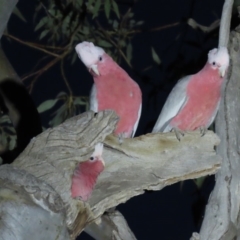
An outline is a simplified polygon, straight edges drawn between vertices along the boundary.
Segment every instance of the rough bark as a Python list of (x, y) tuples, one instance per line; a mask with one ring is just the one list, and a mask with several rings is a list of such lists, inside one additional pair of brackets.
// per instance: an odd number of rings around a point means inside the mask
[(217, 149), (218, 154), (223, 158), (221, 170), (216, 175), (216, 184), (214, 190), (211, 195), (206, 209), (206, 213), (204, 219), (200, 233), (200, 238), (206, 240), (212, 240), (219, 239), (223, 240), (240, 239), (240, 227), (239, 223), (240, 209), (240, 147), (239, 140), (240, 132), (239, 128), (240, 124), (240, 73), (239, 63), (240, 61), (240, 35), (238, 31), (233, 31), (230, 36), (229, 50), (231, 57), (231, 67), (229, 71), (228, 80), (227, 80), (223, 98), (221, 102), (220, 109), (216, 122), (216, 130), (221, 140), (221, 142)]
[[(1, 172), (0, 177), (2, 185), (9, 181), (11, 185), (9, 188), (13, 196), (15, 187), (25, 189), (20, 193), (33, 202), (29, 205), (36, 204), (40, 211), (44, 210), (51, 213), (60, 220), (59, 224), (65, 222), (71, 237), (75, 238), (84, 228), (88, 224), (94, 221), (98, 224), (102, 215), (106, 210), (126, 201), (132, 197), (144, 193), (144, 190), (159, 190), (166, 186), (182, 180), (195, 178), (216, 173), (220, 166), (220, 158), (216, 154), (213, 147), (220, 143), (218, 137), (209, 131), (203, 138), (198, 131), (186, 134), (180, 143), (176, 138), (174, 133), (156, 134), (149, 134), (131, 139), (127, 139), (120, 145), (117, 138), (109, 134), (114, 130), (118, 117), (111, 111), (104, 111), (95, 115), (93, 112), (87, 112), (68, 120), (58, 127), (47, 130), (32, 140), (25, 150), (11, 166), (0, 166)], [(89, 158), (96, 143), (104, 141), (104, 150), (103, 157), (106, 164), (104, 172), (100, 175), (97, 184), (89, 201), (85, 203), (76, 199), (72, 199), (70, 191), (72, 174), (77, 164)], [(4, 225), (12, 226), (11, 219), (0, 218), (0, 232), (4, 231)], [(108, 239), (116, 233), (119, 239), (125, 239), (120, 226), (117, 232), (113, 227)], [(9, 197), (0, 199), (0, 210), (9, 213), (8, 207), (2, 205)], [(22, 224), (25, 236), (32, 228), (38, 228), (35, 222), (27, 228)], [(36, 178), (35, 182), (43, 183), (45, 184), (29, 184), (28, 177)], [(11, 169), (23, 173), (19, 182), (19, 175), (11, 173)], [(21, 239), (17, 234), (18, 230), (15, 226), (9, 230)], [(116, 219), (110, 214), (107, 218), (113, 221), (117, 223)], [(16, 195), (12, 200), (15, 204), (18, 200)], [(122, 217), (121, 226), (127, 226)], [(57, 234), (62, 234), (68, 239), (65, 231)], [(36, 218), (39, 214), (35, 213), (32, 217)], [(24, 204), (24, 208), (28, 209), (28, 204)], [(22, 222), (21, 217), (17, 222)], [(134, 238), (129, 229), (129, 234)], [(103, 226), (108, 226), (103, 222)], [(115, 213), (119, 217), (118, 213)]]

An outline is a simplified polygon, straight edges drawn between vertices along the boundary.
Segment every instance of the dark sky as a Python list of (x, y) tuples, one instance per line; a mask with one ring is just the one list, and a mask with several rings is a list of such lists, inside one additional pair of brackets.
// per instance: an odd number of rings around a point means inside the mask
[[(138, 34), (133, 40), (133, 54), (132, 69), (122, 61), (121, 65), (140, 86), (143, 93), (143, 110), (137, 134), (139, 135), (150, 132), (171, 89), (179, 78), (184, 75), (194, 73), (204, 65), (209, 50), (217, 46), (217, 31), (210, 34), (204, 34), (199, 30), (194, 30), (185, 23), (188, 18), (193, 18), (200, 24), (208, 26), (214, 21), (220, 18), (223, 0), (176, 0), (138, 0), (133, 9), (136, 19), (144, 21), (143, 32)], [(192, 232), (199, 230), (199, 225), (193, 219), (199, 209), (198, 222), (204, 214), (202, 209), (214, 184), (214, 176), (207, 179), (202, 189), (198, 191), (193, 181), (186, 181), (181, 189), (178, 183), (157, 192), (148, 192), (140, 196), (132, 198), (126, 204), (121, 204), (118, 208), (125, 217), (138, 240), (158, 239), (167, 240), (182, 240), (189, 239)], [(37, 51), (13, 41), (9, 41), (3, 38), (2, 47), (19, 76), (31, 72), (34, 65), (43, 54)], [(68, 91), (61, 77), (59, 65), (56, 65), (38, 80), (32, 92), (32, 97), (37, 105), (50, 98), (55, 98), (60, 91)], [(34, 0), (20, 0), (18, 6), (28, 23), (21, 22), (16, 16), (12, 16), (8, 28), (9, 32), (20, 39), (34, 42), (38, 42), (38, 33), (33, 32), (34, 26), (33, 18), (34, 10)], [(67, 60), (64, 67), (71, 87), (75, 95), (88, 95), (92, 84), (92, 77), (78, 60), (73, 66)], [(181, 23), (177, 26), (160, 31), (150, 32), (149, 29), (177, 22)], [(162, 62), (160, 66), (153, 62), (151, 55), (151, 46), (154, 47)], [(42, 114), (42, 120), (45, 127), (51, 116), (50, 113)], [(127, 0), (122, 0), (120, 6), (121, 13), (125, 12)], [(78, 239), (91, 239), (86, 234), (82, 234)], [(149, 71), (142, 71), (149, 66), (153, 66)], [(24, 84), (29, 85), (31, 81), (27, 80)]]

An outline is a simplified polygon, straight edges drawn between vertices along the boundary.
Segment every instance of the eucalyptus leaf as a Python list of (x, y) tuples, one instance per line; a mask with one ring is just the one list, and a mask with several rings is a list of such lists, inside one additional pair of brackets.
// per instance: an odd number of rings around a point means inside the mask
[(16, 137), (11, 136), (13, 137), (10, 138), (9, 145), (9, 150), (13, 150), (16, 146)]
[(66, 104), (63, 104), (56, 112), (56, 114), (54, 118), (50, 121), (49, 120), (49, 125), (52, 127), (58, 126), (60, 124), (65, 120), (65, 118), (68, 107)]
[(7, 123), (11, 123), (11, 121), (8, 115), (4, 115), (0, 117), (0, 124)]
[(46, 111), (52, 108), (56, 104), (59, 99), (58, 98), (56, 99), (50, 99), (45, 101), (39, 105), (37, 109), (39, 113), (41, 113)]
[(108, 42), (104, 40), (100, 40), (99, 42), (98, 40), (98, 44), (102, 46), (103, 47), (107, 47), (105, 48), (113, 47), (111, 46), (113, 45)]
[(153, 47), (151, 49), (152, 53), (152, 57), (155, 63), (160, 64), (161, 62), (160, 58), (159, 57)]
[(108, 19), (109, 19), (111, 7), (111, 3), (110, 0), (105, 0), (104, 6), (105, 14), (107, 18)]
[(206, 178), (206, 176), (202, 177), (199, 178), (195, 179), (194, 180), (194, 181), (198, 189), (202, 189), (201, 188)]
[(40, 40), (46, 36), (49, 32), (49, 30), (48, 29), (44, 29), (46, 30), (42, 31), (39, 38)]
[(49, 18), (46, 17), (42, 18), (36, 26), (34, 30), (35, 31), (36, 31), (42, 27), (47, 23), (48, 19)]
[(93, 20), (97, 15), (98, 17), (100, 7), (101, 5), (101, 0), (97, 0), (94, 7), (93, 14), (93, 18), (92, 16)]
[(84, 99), (84, 101), (82, 97), (76, 97), (74, 100), (74, 105), (84, 105), (85, 106), (87, 101)]
[(27, 21), (20, 11), (16, 6), (13, 11), (14, 14), (22, 20), (22, 21), (27, 22)]
[(117, 3), (113, 0), (112, 1), (112, 3), (113, 9), (116, 14), (118, 18), (120, 18), (119, 9)]

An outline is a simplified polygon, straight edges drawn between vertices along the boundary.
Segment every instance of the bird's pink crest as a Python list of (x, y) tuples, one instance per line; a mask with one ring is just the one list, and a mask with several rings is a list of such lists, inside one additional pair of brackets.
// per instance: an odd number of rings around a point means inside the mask
[(87, 201), (91, 195), (93, 189), (96, 183), (97, 179), (99, 175), (104, 169), (104, 161), (102, 158), (103, 144), (99, 143), (95, 146), (95, 149), (93, 153), (90, 158), (86, 161), (78, 164), (78, 165), (74, 172), (72, 179), (71, 193), (73, 198), (77, 198), (78, 197), (84, 201)]

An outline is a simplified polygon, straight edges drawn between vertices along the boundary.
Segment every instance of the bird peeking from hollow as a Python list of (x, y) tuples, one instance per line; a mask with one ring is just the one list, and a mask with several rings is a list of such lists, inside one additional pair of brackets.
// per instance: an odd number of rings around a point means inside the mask
[(78, 164), (74, 172), (72, 177), (71, 196), (74, 198), (78, 198), (84, 201), (87, 201), (90, 197), (97, 180), (97, 179), (100, 174), (104, 169), (105, 164), (103, 159), (102, 157), (103, 147), (103, 143), (99, 143), (95, 145), (95, 149), (93, 153), (89, 159), (85, 161)]

